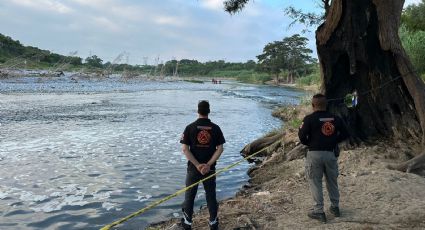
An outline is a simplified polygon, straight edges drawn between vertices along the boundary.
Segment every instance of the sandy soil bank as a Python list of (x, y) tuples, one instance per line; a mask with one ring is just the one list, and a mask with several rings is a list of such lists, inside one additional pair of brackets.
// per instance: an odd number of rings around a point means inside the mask
[[(221, 229), (357, 229), (425, 229), (425, 178), (414, 174), (404, 173), (387, 169), (388, 164), (396, 163), (409, 159), (417, 146), (413, 143), (394, 142), (390, 140), (381, 141), (342, 150), (339, 159), (340, 174), (339, 181), (341, 197), (341, 208), (342, 216), (338, 218), (333, 217), (326, 208), (329, 223), (323, 225), (317, 221), (309, 219), (306, 214), (312, 204), (312, 199), (304, 176), (304, 160), (302, 155), (291, 155), (293, 149), (298, 145), (298, 141), (295, 129), (287, 129), (283, 138), (281, 146), (270, 153), (263, 162), (249, 171), (250, 183), (233, 198), (221, 202), (219, 215)], [(193, 229), (209, 229), (207, 224), (208, 212), (204, 207), (194, 218)], [(178, 229), (176, 223), (180, 220), (174, 219), (153, 226), (149, 229)], [(302, 117), (308, 110), (301, 107), (294, 109), (301, 112), (295, 113), (297, 117)], [(330, 205), (325, 191), (325, 207)]]

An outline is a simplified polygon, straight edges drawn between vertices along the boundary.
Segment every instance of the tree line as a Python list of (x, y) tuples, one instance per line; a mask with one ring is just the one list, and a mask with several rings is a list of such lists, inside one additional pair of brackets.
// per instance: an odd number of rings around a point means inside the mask
[(289, 82), (293, 82), (296, 77), (310, 73), (314, 70), (314, 65), (316, 60), (311, 57), (312, 51), (306, 47), (308, 39), (297, 34), (278, 41), (271, 42), (264, 47), (263, 52), (257, 56), (258, 61), (250, 60), (243, 62), (227, 62), (224, 60), (201, 62), (197, 60), (184, 59), (178, 60), (171, 60), (155, 65), (141, 65), (119, 64), (106, 62), (96, 55), (89, 56), (83, 60), (81, 57), (60, 55), (49, 51), (30, 46), (24, 46), (18, 41), (4, 35), (0, 34), (0, 66), (6, 68), (11, 60), (22, 63), (13, 66), (17, 68), (26, 68), (29, 62), (29, 67), (39, 68), (50, 67), (62, 63), (67, 63), (67, 68), (73, 70), (80, 68), (96, 70), (108, 69), (117, 72), (128, 71), (157, 76), (171, 76), (175, 75), (184, 76), (239, 77), (242, 79), (254, 76), (261, 76), (268, 80), (272, 75), (277, 82), (285, 79)]

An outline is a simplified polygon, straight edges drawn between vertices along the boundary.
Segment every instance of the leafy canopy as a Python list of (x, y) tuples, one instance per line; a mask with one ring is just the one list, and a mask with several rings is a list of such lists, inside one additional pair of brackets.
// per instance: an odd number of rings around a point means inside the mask
[(263, 50), (263, 53), (257, 56), (260, 69), (271, 74), (275, 74), (277, 75), (281, 72), (285, 71), (289, 73), (297, 73), (300, 71), (305, 70), (307, 65), (316, 61), (310, 56), (313, 50), (306, 48), (308, 39), (299, 35), (299, 34), (292, 35), (294, 36), (284, 38), (282, 41), (275, 41), (266, 45)]
[(407, 30), (412, 31), (417, 31), (422, 30), (420, 31), (425, 31), (425, 0), (421, 0), (423, 1), (416, 5), (410, 5), (403, 11), (402, 18), (402, 24), (404, 24), (405, 25)]

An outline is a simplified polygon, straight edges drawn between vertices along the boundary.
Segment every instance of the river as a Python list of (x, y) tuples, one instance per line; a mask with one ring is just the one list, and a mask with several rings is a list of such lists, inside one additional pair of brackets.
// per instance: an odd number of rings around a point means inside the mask
[[(275, 105), (297, 103), (302, 92), (286, 88), (266, 86), (259, 86), (226, 81), (218, 86), (207, 82), (201, 84), (179, 81), (151, 81), (129, 80), (123, 81), (116, 76), (107, 80), (84, 79), (70, 80), (69, 75), (58, 78), (26, 77), (0, 80), (0, 229), (98, 229), (104, 225), (127, 215), (147, 205), (151, 202), (173, 193), (184, 186), (186, 161), (180, 150), (179, 138), (186, 125), (195, 120), (198, 100), (209, 100), (211, 107), (210, 119), (221, 127), (226, 139), (225, 150), (216, 167), (221, 168), (241, 159), (239, 152), (243, 146), (267, 132), (281, 126), (281, 122), (271, 116), (271, 111)], [(150, 223), (181, 215), (179, 211), (182, 200), (180, 196), (122, 225), (119, 229), (142, 229)], [(248, 180), (247, 171), (249, 164), (244, 163), (219, 176), (217, 180), (218, 198), (223, 199), (233, 196)], [(196, 206), (206, 205), (203, 189), (199, 189)]]

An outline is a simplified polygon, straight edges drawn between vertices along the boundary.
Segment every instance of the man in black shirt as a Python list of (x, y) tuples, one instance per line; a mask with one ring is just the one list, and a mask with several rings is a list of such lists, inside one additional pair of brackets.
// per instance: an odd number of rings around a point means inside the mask
[(305, 163), (306, 176), (315, 204), (313, 210), (307, 214), (311, 218), (320, 220), (325, 223), (326, 221), (326, 216), (323, 210), (323, 199), (322, 178), (324, 173), (326, 177), (327, 188), (331, 203), (330, 212), (337, 217), (340, 217), (339, 204), (339, 193), (337, 181), (338, 173), (337, 153), (338, 143), (346, 139), (348, 135), (346, 128), (340, 118), (326, 111), (327, 103), (326, 97), (322, 94), (315, 94), (312, 99), (313, 113), (305, 117), (298, 133), (301, 143), (308, 146), (308, 151)]
[[(182, 151), (188, 160), (188, 164), (186, 180), (186, 187), (214, 173), (216, 162), (223, 152), (223, 145), (225, 141), (223, 134), (219, 126), (211, 122), (208, 118), (208, 114), (210, 113), (209, 102), (207, 101), (200, 101), (198, 104), (198, 119), (186, 127), (180, 141), (182, 145)], [(218, 210), (218, 204), (216, 198), (216, 180), (215, 176), (202, 183), (206, 193), (207, 206), (210, 214), (210, 222), (209, 220), (210, 229), (214, 230), (218, 229), (218, 220), (217, 216)], [(185, 192), (185, 200), (182, 206), (183, 216), (181, 224), (186, 229), (191, 229), (194, 200), (197, 192), (198, 186), (196, 186)]]

